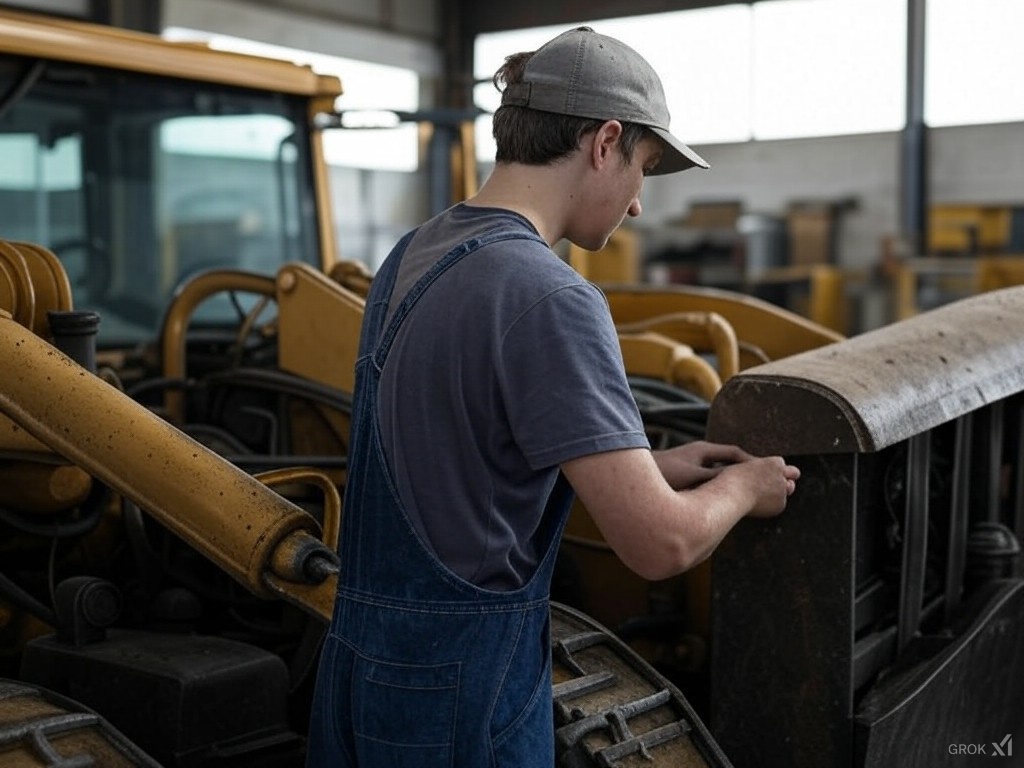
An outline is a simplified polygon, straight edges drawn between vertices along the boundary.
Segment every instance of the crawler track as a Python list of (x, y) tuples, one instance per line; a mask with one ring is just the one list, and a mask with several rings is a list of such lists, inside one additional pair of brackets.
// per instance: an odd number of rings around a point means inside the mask
[(608, 630), (585, 615), (556, 602), (551, 609), (554, 702), (557, 768), (727, 768), (731, 765), (682, 693)]

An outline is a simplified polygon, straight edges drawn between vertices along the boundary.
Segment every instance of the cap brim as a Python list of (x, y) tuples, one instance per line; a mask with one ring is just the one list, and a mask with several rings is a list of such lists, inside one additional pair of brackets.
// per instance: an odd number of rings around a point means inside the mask
[(654, 127), (649, 127), (665, 144), (663, 156), (650, 175), (662, 175), (686, 170), (695, 167), (707, 169), (711, 166), (693, 150), (666, 130)]

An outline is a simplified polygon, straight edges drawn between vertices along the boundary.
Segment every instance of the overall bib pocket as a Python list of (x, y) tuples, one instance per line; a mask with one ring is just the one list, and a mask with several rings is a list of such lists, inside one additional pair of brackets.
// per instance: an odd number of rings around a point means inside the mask
[(398, 768), (410, 768), (424, 766), (451, 766), (460, 668), (459, 662), (435, 665), (404, 664), (373, 659), (357, 654), (353, 671), (353, 723), (360, 763)]

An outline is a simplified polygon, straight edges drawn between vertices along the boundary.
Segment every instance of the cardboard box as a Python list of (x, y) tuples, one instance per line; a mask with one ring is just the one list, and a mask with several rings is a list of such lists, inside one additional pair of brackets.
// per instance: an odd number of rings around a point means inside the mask
[(737, 220), (743, 211), (743, 204), (738, 201), (710, 201), (692, 203), (688, 212), (682, 221), (685, 226), (696, 229), (735, 229)]
[(789, 264), (822, 264), (834, 262), (834, 235), (835, 215), (832, 207), (828, 205), (802, 205), (791, 207), (787, 214), (787, 230), (789, 238)]

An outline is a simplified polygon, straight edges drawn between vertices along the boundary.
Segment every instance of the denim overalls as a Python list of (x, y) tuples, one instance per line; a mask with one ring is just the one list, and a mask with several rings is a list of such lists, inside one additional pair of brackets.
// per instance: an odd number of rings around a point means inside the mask
[(507, 593), (479, 589), (450, 572), (421, 542), (404, 513), (382, 451), (376, 405), (379, 378), (395, 333), (416, 301), (438, 275), (481, 246), (500, 239), (536, 237), (521, 229), (483, 234), (451, 251), (425, 274), (402, 301), (385, 329), (383, 324), (402, 254), (411, 238), (406, 236), (376, 275), (366, 308), (360, 344), (344, 510), (339, 588), (331, 626), (325, 642), (313, 705), (307, 768), (350, 766), (361, 768), (548, 768), (554, 761), (548, 594), (558, 543), (571, 501), (571, 489), (561, 476), (547, 504), (537, 571), (524, 587)]

